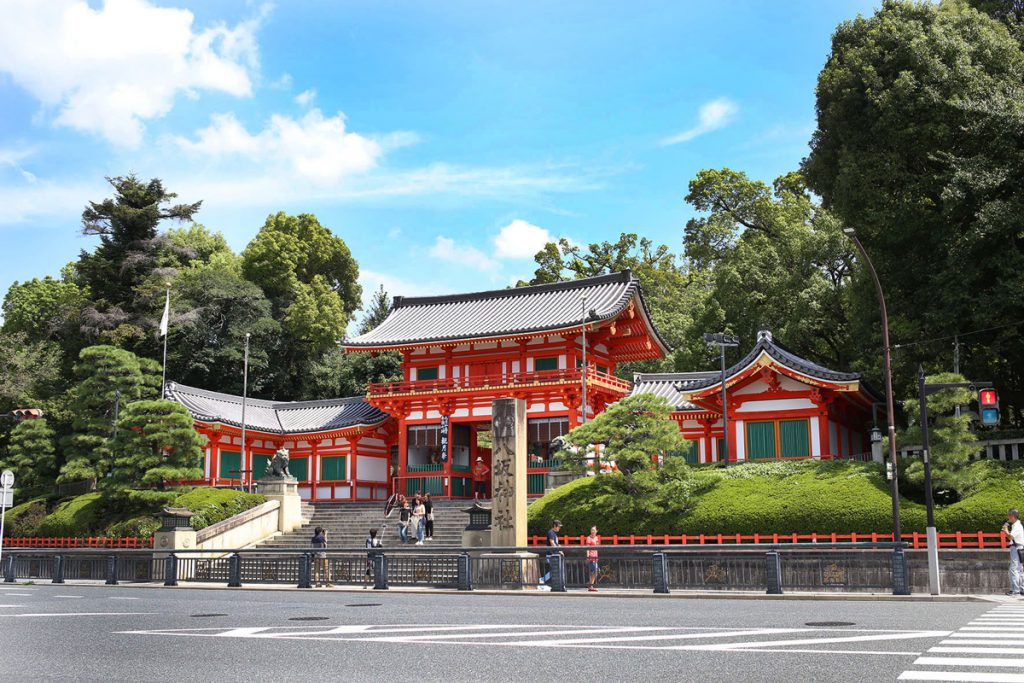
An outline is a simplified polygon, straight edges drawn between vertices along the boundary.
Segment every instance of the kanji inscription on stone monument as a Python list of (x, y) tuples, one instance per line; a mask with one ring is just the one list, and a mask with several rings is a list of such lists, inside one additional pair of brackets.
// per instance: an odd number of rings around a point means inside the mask
[(522, 547), (526, 545), (527, 539), (526, 513), (527, 501), (526, 404), (523, 399), (502, 398), (492, 402), (492, 545), (507, 547), (511, 546)]

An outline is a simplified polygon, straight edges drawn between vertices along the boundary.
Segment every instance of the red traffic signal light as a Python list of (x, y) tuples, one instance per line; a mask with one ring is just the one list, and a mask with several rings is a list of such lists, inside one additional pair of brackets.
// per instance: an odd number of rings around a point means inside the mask
[(989, 426), (994, 426), (999, 424), (999, 408), (998, 395), (995, 389), (983, 389), (978, 392), (979, 413), (982, 425)]
[(15, 420), (34, 419), (38, 419), (43, 416), (43, 412), (41, 409), (31, 408), (25, 409), (16, 409), (11, 412)]

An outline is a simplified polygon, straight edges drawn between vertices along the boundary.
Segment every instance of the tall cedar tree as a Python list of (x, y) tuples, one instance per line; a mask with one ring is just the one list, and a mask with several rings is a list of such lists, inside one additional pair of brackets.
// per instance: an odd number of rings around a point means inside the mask
[(184, 406), (168, 400), (143, 400), (127, 404), (118, 421), (118, 433), (112, 444), (113, 460), (113, 476), (103, 482), (111, 488), (130, 488), (153, 487), (163, 490), (166, 483), (202, 478), (203, 472), (199, 468), (203, 442), (194, 429), (192, 416)]
[(48, 493), (52, 490), (56, 475), (55, 435), (45, 418), (24, 420), (18, 423), (11, 432), (7, 458), (0, 464), (0, 468), (9, 468), (15, 473), (17, 489), (22, 497)]

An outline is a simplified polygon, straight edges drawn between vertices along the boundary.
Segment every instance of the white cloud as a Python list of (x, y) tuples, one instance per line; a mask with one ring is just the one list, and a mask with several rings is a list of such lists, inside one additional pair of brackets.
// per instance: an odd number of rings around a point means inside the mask
[(449, 293), (451, 288), (439, 283), (419, 280), (409, 280), (387, 273), (361, 268), (358, 280), (363, 288), (364, 305), (368, 302), (373, 293), (382, 285), (389, 296), (427, 296), (437, 294)]
[(739, 109), (736, 103), (724, 96), (705, 103), (700, 108), (698, 114), (698, 124), (684, 131), (667, 137), (660, 141), (663, 146), (673, 145), (691, 140), (697, 137), (721, 128), (732, 122)]
[(298, 119), (278, 114), (273, 115), (262, 130), (255, 134), (250, 133), (232, 114), (216, 114), (211, 119), (211, 125), (198, 131), (194, 141), (179, 137), (174, 139), (178, 145), (191, 152), (212, 157), (239, 155), (259, 164), (267, 170), (280, 171), (281, 165), (298, 179), (324, 185), (334, 184), (345, 176), (366, 171), (376, 166), (383, 152), (382, 145), (375, 140), (363, 135), (346, 131), (345, 116), (340, 113), (332, 117), (325, 117), (319, 109), (313, 108)]
[(298, 94), (294, 99), (296, 103), (303, 107), (306, 107), (310, 105), (316, 97), (317, 93), (316, 88), (310, 88)]
[(0, 70), (9, 73), (14, 81), (55, 112), (54, 123), (99, 134), (115, 144), (138, 146), (144, 135), (144, 121), (166, 115), (178, 94), (194, 97), (202, 90), (218, 91), (242, 98), (252, 94), (252, 78), (259, 65), (255, 33), (269, 6), (263, 5), (257, 17), (229, 27), (221, 23), (198, 31), (193, 28), (194, 14), (184, 9), (157, 7), (144, 0), (107, 0), (101, 9), (92, 9), (85, 0), (10, 0), (0, 10)]
[(551, 235), (548, 230), (521, 219), (515, 219), (500, 230), (493, 240), (495, 247), (495, 257), (500, 258), (507, 258), (518, 259), (527, 258), (532, 259), (548, 242), (557, 241)]
[(494, 270), (498, 266), (491, 258), (478, 249), (470, 245), (456, 243), (453, 239), (439, 235), (427, 254), (433, 258), (482, 271)]

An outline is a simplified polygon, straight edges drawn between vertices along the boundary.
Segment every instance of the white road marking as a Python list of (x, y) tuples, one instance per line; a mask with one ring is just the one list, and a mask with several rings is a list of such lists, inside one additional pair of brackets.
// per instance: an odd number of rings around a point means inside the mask
[(982, 666), (1024, 668), (1024, 659), (1015, 660), (1007, 658), (953, 657), (937, 657), (921, 656), (913, 664), (918, 665), (949, 666)]
[(997, 639), (993, 640), (985, 639), (957, 638), (942, 641), (939, 645), (1009, 645), (1024, 646), (1024, 639)]
[[(671, 630), (671, 627), (616, 627), (614, 628), (588, 628), (569, 630), (558, 630), (520, 631), (503, 633), (499, 631), (493, 632), (460, 634), (460, 639), (475, 638), (497, 638), (531, 636), (554, 635), (598, 634), (607, 633), (629, 633)], [(439, 635), (418, 633), (413, 635), (381, 638), (370, 638), (366, 640), (379, 640), (387, 642), (406, 642), (429, 641)], [(657, 636), (645, 636), (642, 638), (675, 638), (679, 635), (663, 635)], [(579, 642), (594, 642), (602, 639), (583, 639)], [(518, 641), (523, 645), (531, 645), (532, 641)], [(608, 638), (609, 641), (617, 640), (621, 638)], [(545, 643), (550, 641), (533, 641), (540, 643)], [(366, 635), (371, 635), (376, 632), (370, 632)], [(702, 633), (700, 637), (706, 637)]]
[(722, 643), (704, 646), (675, 646), (675, 649), (693, 649), (697, 648), (713, 650), (724, 650), (751, 645), (761, 647), (775, 647), (791, 645), (801, 645), (846, 642), (862, 642), (912, 638), (928, 638), (943, 637), (949, 635), (950, 631), (922, 631), (914, 633), (892, 634), (876, 634), (857, 636), (820, 638), (789, 640), (782, 640), (751, 643)]
[[(755, 629), (743, 631), (727, 631), (696, 633), (680, 633), (637, 636), (628, 636), (597, 638), (587, 638), (529, 641), (520, 641), (515, 645), (552, 647), (581, 644), (586, 645), (623, 642), (663, 640), (680, 640), (745, 636), (750, 635), (763, 635), (802, 632), (809, 632), (813, 629), (793, 628), (795, 629)], [(625, 632), (627, 629), (618, 629)], [(573, 632), (562, 632), (568, 634)], [(737, 643), (741, 645), (745, 643)]]
[(971, 638), (990, 639), (1013, 638), (1019, 637), (1024, 639), (1024, 634), (1008, 633), (980, 632), (957, 632), (949, 635), (952, 638)]
[(930, 649), (929, 652), (971, 653), (992, 654), (1007, 654), (1024, 655), (1024, 648), (1000, 647), (990, 647), (986, 648), (980, 647), (958, 647), (937, 646)]
[(146, 612), (89, 612), (73, 613), (59, 612), (57, 613), (34, 613), (12, 614), (0, 614), (0, 618), (31, 617), (60, 617), (83, 616), (121, 616), (144, 615), (152, 615), (158, 613)]
[(6, 596), (29, 597), (31, 597), (31, 593), (18, 593), (11, 592), (3, 594)]
[(76, 595), (66, 595), (58, 594), (49, 597), (57, 598), (70, 599), (80, 599), (84, 596)]
[(135, 597), (121, 596), (123, 597), (108, 597), (108, 599), (115, 600), (138, 600), (141, 598)]
[(0, 608), (14, 608), (23, 607), (23, 605), (15, 604), (0, 604)]
[(907, 671), (900, 675), (898, 680), (949, 681), (963, 683), (1024, 683), (1024, 674), (1017, 674), (982, 672), (950, 672), (928, 671)]

